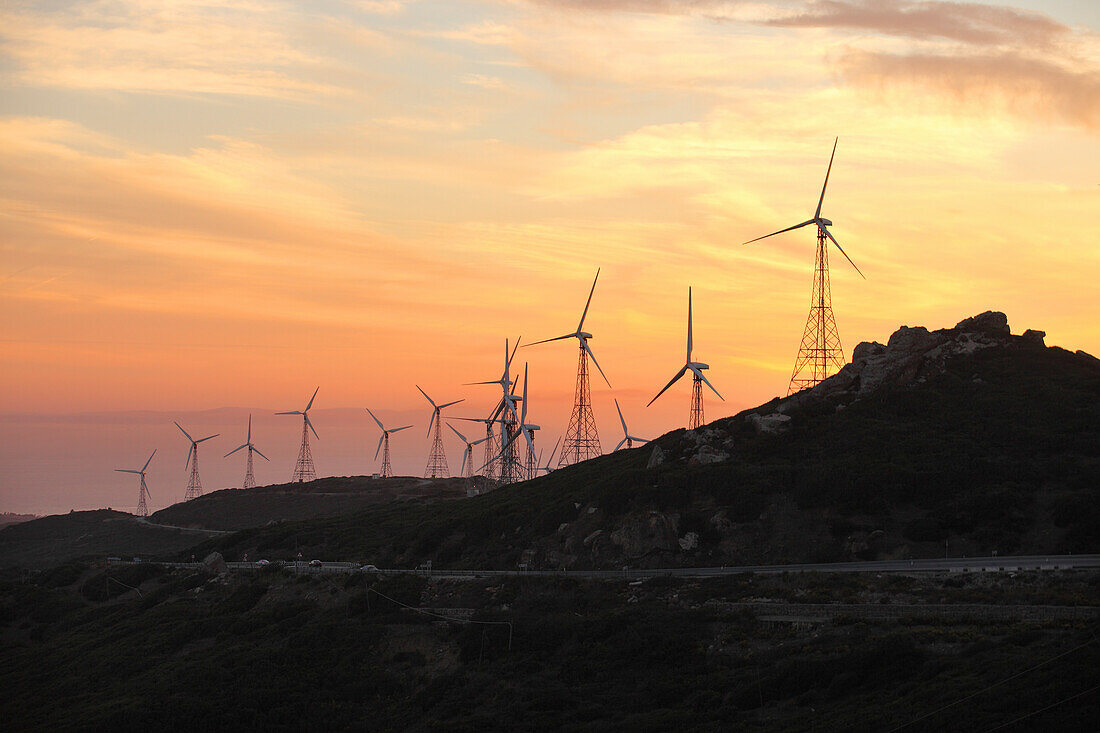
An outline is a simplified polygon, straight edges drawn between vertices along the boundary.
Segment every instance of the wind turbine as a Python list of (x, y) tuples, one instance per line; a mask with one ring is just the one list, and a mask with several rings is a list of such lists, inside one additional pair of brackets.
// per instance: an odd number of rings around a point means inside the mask
[(624, 434), (624, 438), (619, 443), (613, 450), (612, 452), (619, 450), (625, 442), (627, 449), (631, 449), (633, 446), (633, 441), (637, 441), (643, 444), (649, 442), (649, 440), (629, 435), (628, 429), (620, 407), (616, 398), (615, 403), (622, 426)]
[(380, 478), (388, 478), (392, 476), (392, 467), (390, 461), (390, 455), (389, 438), (390, 434), (412, 427), (411, 425), (404, 426), (387, 430), (376, 416), (367, 408), (368, 412), (382, 431), (377, 450), (374, 459), (377, 460), (379, 451), (384, 448), (383, 455), (383, 459), (380, 471)]
[(472, 465), (472, 450), (474, 446), (486, 441), (488, 438), (482, 438), (478, 440), (471, 442), (460, 432), (449, 423), (446, 425), (462, 440), (465, 445), (465, 449), (463, 455), (462, 465), (460, 469), (460, 475), (466, 478), (472, 478), (473, 474)]
[(156, 452), (154, 449), (141, 470), (123, 469), (115, 469), (115, 471), (136, 474), (140, 475), (139, 500), (136, 511), (137, 516), (148, 517), (147, 496), (151, 498), (146, 481), (145, 473), (148, 466)]
[(464, 401), (464, 399), (454, 401), (438, 405), (417, 385), (416, 385), (421, 394), (432, 404), (433, 410), (426, 436), (431, 434), (434, 424), (435, 430), (432, 446), (429, 455), (424, 478), (443, 478), (449, 473), (441, 433), (441, 410), (447, 407)]
[(302, 439), (300, 449), (292, 477), (291, 482), (300, 482), (312, 481), (316, 479), (316, 474), (309, 444), (308, 431), (312, 431), (315, 437), (319, 439), (315, 429), (309, 419), (307, 411), (311, 408), (319, 388), (319, 385), (315, 390), (305, 409), (301, 411), (291, 411), (274, 413), (278, 415), (303, 415)]
[[(534, 432), (540, 429), (540, 426), (526, 423), (528, 407), (527, 391), (528, 383), (528, 369), (525, 363), (523, 394), (520, 399), (522, 406), (518, 422), (508, 441), (502, 448), (502, 461), (516, 439), (522, 434), (527, 444), (528, 452), (521, 471), (523, 481), (535, 477), (537, 466), (535, 455), (534, 438)], [(514, 449), (509, 455), (514, 459)], [(509, 401), (509, 396), (505, 395), (505, 401)], [(512, 396), (511, 400), (517, 399)], [(519, 480), (519, 475), (515, 478)]]
[(565, 339), (576, 338), (579, 343), (579, 356), (574, 406), (569, 425), (564, 436), (564, 444), (559, 459), (559, 467), (601, 455), (602, 451), (596, 425), (592, 411), (588, 367), (588, 357), (594, 363), (607, 384), (611, 385), (587, 343), (593, 334), (584, 331), (583, 327), (598, 278), (600, 270), (598, 269), (583, 312), (575, 331), (561, 336), (532, 343), (527, 346)]
[[(509, 351), (509, 342), (506, 338), (504, 354), (504, 366), (500, 379), (489, 381), (468, 383), (472, 385), (496, 384), (502, 388), (502, 397), (487, 419), (459, 418), (464, 420), (484, 422), (486, 429), (485, 463), (478, 471), (484, 470), (487, 478), (499, 480), (501, 484), (511, 483), (516, 479), (514, 463), (510, 451), (504, 449), (505, 444), (511, 445), (511, 438), (518, 420), (515, 404), (520, 399), (514, 395), (516, 381), (510, 377), (510, 365), (521, 339), (517, 339), (516, 345)], [(493, 432), (493, 425), (498, 422), (501, 426), (499, 445), (501, 451), (497, 451), (498, 442)]]
[(538, 470), (547, 474), (554, 470), (551, 464), (553, 463), (554, 456), (560, 444), (560, 437), (559, 437), (546, 463), (542, 464), (542, 452), (540, 449), (539, 466)]
[(255, 488), (255, 481), (253, 473), (253, 453), (259, 454), (265, 460), (270, 460), (251, 443), (251, 415), (249, 415), (248, 424), (248, 429), (246, 443), (224, 455), (226, 458), (239, 451), (246, 448), (248, 449), (246, 474), (242, 488), (247, 489)]
[(190, 442), (185, 469), (189, 464), (191, 469), (189, 479), (185, 493), (185, 501), (189, 501), (202, 495), (203, 492), (199, 476), (198, 461), (198, 444), (214, 437), (218, 437), (219, 434), (208, 436), (197, 440), (192, 438), (177, 422), (173, 422)]
[(701, 386), (704, 382), (720, 399), (725, 400), (701, 372), (709, 368), (708, 364), (692, 361), (693, 342), (692, 329), (692, 307), (691, 290), (689, 286), (689, 295), (687, 333), (687, 350), (686, 363), (664, 388), (647, 404), (647, 408), (689, 370), (693, 373), (693, 379), (692, 398), (688, 429), (694, 429), (704, 424)]
[(811, 305), (802, 340), (789, 384), (788, 395), (813, 386), (844, 367), (844, 355), (832, 308), (827, 246), (826, 239), (830, 240), (861, 276), (867, 279), (839, 244), (828, 228), (834, 222), (821, 216), (821, 211), (837, 143), (835, 139), (825, 179), (813, 218), (770, 234), (750, 240), (746, 244), (812, 224), (816, 226), (817, 247), (814, 280), (812, 288)]

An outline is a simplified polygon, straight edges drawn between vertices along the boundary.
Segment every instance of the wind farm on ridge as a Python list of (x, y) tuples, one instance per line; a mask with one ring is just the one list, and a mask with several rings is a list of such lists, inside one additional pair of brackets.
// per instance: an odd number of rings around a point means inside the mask
[[(584, 329), (600, 274), (598, 267), (575, 331), (527, 344), (523, 348), (575, 338), (579, 348), (573, 407), (567, 428), (557, 439), (546, 465), (542, 464), (542, 450), (536, 451), (535, 435), (541, 426), (527, 422), (530, 402), (528, 364), (524, 365), (521, 394), (515, 394), (522, 382), (512, 377), (513, 363), (521, 338), (511, 345), (505, 340), (503, 369), (499, 379), (465, 384), (500, 386), (501, 397), (489, 414), (483, 417), (456, 416), (452, 419), (483, 423), (486, 437), (471, 441), (449, 422), (447, 426), (463, 444), (459, 475), (468, 479), (481, 474), (496, 486), (528, 480), (561, 467), (602, 455), (602, 448), (594, 416), (588, 365), (591, 361), (610, 390), (612, 385), (588, 342), (595, 336)], [(813, 218), (743, 243), (748, 244), (814, 224), (816, 228), (816, 252), (810, 309), (786, 394), (814, 387), (844, 365), (844, 355), (832, 308), (827, 242), (832, 242), (862, 278), (866, 278), (827, 228), (834, 223), (821, 215), (838, 139), (833, 147)], [(693, 374), (687, 428), (693, 430), (705, 424), (702, 385), (706, 385), (722, 402), (724, 398), (702, 372), (711, 366), (692, 359), (694, 350), (692, 288), (688, 292), (685, 364), (645, 407), (650, 406), (689, 371)], [(431, 407), (426, 436), (432, 438), (423, 475), (428, 479), (447, 478), (450, 474), (443, 437), (443, 409), (462, 403), (465, 398), (437, 404), (420, 385), (414, 385)], [(321, 388), (317, 386), (303, 410), (279, 412), (275, 415), (302, 415), (301, 443), (289, 482), (302, 483), (317, 479), (309, 436), (321, 440), (308, 415)], [(177, 422), (177, 426), (190, 443), (185, 464), (190, 473), (184, 494), (185, 502), (203, 494), (198, 465), (198, 445), (220, 434), (194, 439)], [(377, 461), (380, 450), (383, 454), (374, 477), (387, 478), (394, 475), (390, 455), (390, 435), (414, 426), (407, 425), (387, 430), (371, 408), (365, 408), (382, 432), (372, 461)], [(252, 443), (252, 428), (249, 414), (246, 442), (226, 454), (225, 458), (247, 447), (247, 466), (242, 488), (254, 488), (253, 452), (270, 461)], [(156, 449), (141, 470), (115, 469), (141, 475), (137, 515), (148, 515), (146, 472)], [(617, 397), (613, 400), (624, 435), (613, 450), (649, 441), (630, 434)], [(474, 469), (474, 446), (485, 444), (480, 468)], [(557, 466), (552, 466), (554, 454), (558, 454)]]

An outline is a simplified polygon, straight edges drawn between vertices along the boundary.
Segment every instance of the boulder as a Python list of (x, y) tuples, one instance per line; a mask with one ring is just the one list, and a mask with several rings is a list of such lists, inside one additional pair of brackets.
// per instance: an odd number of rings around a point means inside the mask
[(788, 429), (790, 425), (791, 417), (777, 412), (763, 416), (756, 413), (752, 413), (746, 416), (746, 422), (753, 427), (758, 434), (776, 434), (781, 433)]
[(212, 571), (218, 573), (222, 573), (228, 571), (223, 557), (220, 553), (215, 551), (206, 556), (203, 560), (203, 564)]
[(695, 532), (688, 532), (677, 541), (681, 549), (686, 552), (697, 549), (699, 545), (699, 535)]
[(655, 550), (673, 551), (679, 548), (678, 539), (679, 515), (667, 515), (653, 510), (644, 514), (635, 513), (625, 516), (621, 525), (611, 533), (611, 540), (620, 547), (626, 556), (639, 557)]
[(729, 454), (723, 451), (717, 451), (710, 446), (703, 444), (689, 461), (689, 465), (706, 465), (724, 461), (729, 458)]
[(647, 464), (647, 468), (653, 468), (662, 464), (665, 459), (665, 454), (660, 447), (661, 446), (654, 445), (650, 458)]
[(1022, 334), (1022, 338), (1026, 341), (1041, 346), (1045, 346), (1045, 340), (1046, 332), (1032, 329), (1028, 329)]
[(1010, 333), (1010, 329), (1008, 324), (1006, 314), (994, 311), (988, 311), (981, 314), (960, 321), (955, 327), (956, 330), (966, 331)]

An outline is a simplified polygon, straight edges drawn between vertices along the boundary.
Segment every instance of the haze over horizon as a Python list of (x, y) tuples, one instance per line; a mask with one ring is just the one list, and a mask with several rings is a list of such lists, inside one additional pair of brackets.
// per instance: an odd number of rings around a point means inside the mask
[[(784, 394), (806, 315), (813, 262), (813, 233), (804, 229), (745, 246), (741, 242), (804, 220), (814, 211), (834, 135), (840, 138), (822, 213), (866, 280), (832, 251), (832, 300), (846, 357), (859, 341), (883, 340), (901, 324), (941, 328), (988, 309), (1005, 311), (1014, 332), (1042, 328), (1049, 343), (1100, 355), (1100, 206), (1100, 8), (1089, 2), (820, 2), (492, 0), (451, 3), (409, 0), (152, 4), (140, 0), (39, 3), (14, 1), (0, 9), (0, 252), (0, 373), (6, 386), (0, 412), (0, 511), (133, 506), (138, 487), (113, 468), (138, 468), (153, 448), (152, 509), (183, 499), (185, 443), (170, 421), (88, 424), (76, 414), (148, 411), (178, 420), (233, 404), (242, 408), (197, 418), (194, 430), (223, 433), (201, 456), (206, 489), (240, 484), (244, 458), (220, 458), (244, 439), (243, 413), (253, 410), (259, 484), (288, 481), (301, 423), (264, 412), (300, 409), (318, 384), (315, 455), (319, 475), (370, 474), (378, 435), (365, 406), (388, 423), (417, 426), (393, 439), (396, 472), (423, 473), (428, 406), (413, 385), (441, 400), (466, 399), (453, 414), (479, 416), (493, 406), (493, 389), (461, 384), (498, 377), (504, 338), (536, 341), (574, 329), (597, 266), (603, 268), (585, 328), (614, 389), (593, 381), (595, 412), (605, 450), (621, 437), (612, 399), (618, 396), (633, 433), (651, 438), (686, 423), (690, 387), (680, 383), (647, 410), (644, 406), (682, 362), (687, 288), (694, 288), (695, 350), (727, 402), (705, 397), (708, 422)], [(576, 363), (575, 343), (522, 349), (516, 360), (531, 363), (532, 417), (548, 450), (568, 422)], [(448, 459), (456, 472), (462, 452), (448, 436)]]

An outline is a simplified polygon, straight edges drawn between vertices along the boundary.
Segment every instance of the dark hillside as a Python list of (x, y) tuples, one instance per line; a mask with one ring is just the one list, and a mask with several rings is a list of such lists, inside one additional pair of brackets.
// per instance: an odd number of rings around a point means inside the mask
[[(1096, 572), (1036, 573), (994, 577), (742, 576), (706, 581), (607, 582), (528, 578), (458, 583), (414, 577), (293, 576), (278, 570), (218, 576), (142, 565), (91, 570), (63, 568), (16, 581), (0, 579), (0, 714), (10, 730), (233, 730), (572, 731), (757, 730), (761, 731), (950, 730), (1084, 731), (1095, 729), (1100, 662), (1096, 608), (1073, 605), (1096, 600)], [(422, 609), (465, 609), (478, 624), (447, 623), (403, 609), (394, 602)], [(808, 604), (845, 603), (846, 613), (815, 617)], [(884, 619), (877, 611), (904, 603), (906, 612)], [(1027, 611), (1030, 603), (1042, 603), (1039, 619)]]
[(814, 389), (713, 423), (696, 431), (675, 430), (647, 446), (609, 455), (465, 501), (431, 505), (387, 504), (353, 515), (247, 531), (209, 543), (232, 557), (245, 551), (285, 558), (303, 544), (329, 557), (369, 559), (379, 565), (410, 566), (431, 558), (439, 567), (593, 567), (743, 564), (988, 554), (1085, 552), (1100, 549), (1100, 360), (1043, 345), (1041, 335), (1011, 336), (1001, 314), (984, 314), (950, 329), (901, 328), (886, 344), (859, 344), (852, 365)]
[(427, 479), (412, 477), (396, 477), (376, 480), (366, 476), (320, 478), (312, 482), (272, 485), (248, 489), (227, 489), (211, 492), (190, 501), (176, 504), (156, 512), (150, 516), (150, 520), (162, 524), (222, 530), (236, 530), (291, 519), (304, 519), (333, 516), (359, 510), (372, 505), (393, 501), (465, 498), (467, 485), (463, 478)]
[(100, 560), (109, 555), (124, 557), (158, 555), (177, 552), (190, 547), (210, 536), (208, 532), (182, 530), (177, 528), (157, 526), (127, 513), (104, 509), (49, 516), (9, 526), (0, 530), (0, 567), (14, 567), (45, 569), (76, 558), (95, 558)]

